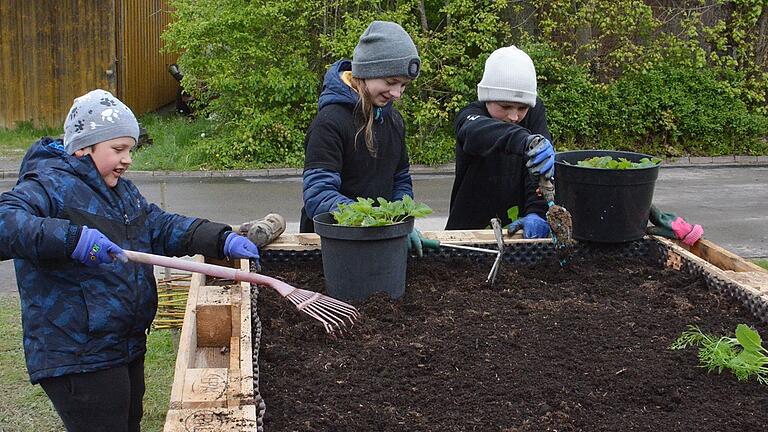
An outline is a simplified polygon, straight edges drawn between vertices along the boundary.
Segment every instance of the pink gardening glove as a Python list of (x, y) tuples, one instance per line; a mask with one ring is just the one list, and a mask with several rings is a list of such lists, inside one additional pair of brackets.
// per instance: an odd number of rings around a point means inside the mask
[(671, 223), (672, 230), (675, 234), (677, 238), (687, 245), (691, 246), (697, 242), (703, 235), (703, 228), (698, 224), (692, 225), (679, 216)]
[(703, 229), (700, 224), (692, 225), (673, 213), (663, 212), (654, 205), (651, 205), (649, 221), (654, 225), (647, 227), (646, 232), (653, 235), (657, 235), (682, 241), (685, 244), (691, 246), (703, 236)]

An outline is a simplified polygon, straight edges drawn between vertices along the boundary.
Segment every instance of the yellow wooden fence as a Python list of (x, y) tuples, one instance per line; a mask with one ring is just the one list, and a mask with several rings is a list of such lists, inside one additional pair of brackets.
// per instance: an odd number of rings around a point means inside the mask
[(159, 52), (163, 44), (159, 36), (171, 18), (167, 0), (0, 0), (0, 127), (13, 128), (17, 122), (30, 121), (37, 125), (60, 126), (74, 98), (96, 88), (103, 88), (112, 92), (127, 104), (138, 115), (158, 108), (174, 100), (177, 84), (167, 72), (168, 65), (175, 61), (176, 56)]

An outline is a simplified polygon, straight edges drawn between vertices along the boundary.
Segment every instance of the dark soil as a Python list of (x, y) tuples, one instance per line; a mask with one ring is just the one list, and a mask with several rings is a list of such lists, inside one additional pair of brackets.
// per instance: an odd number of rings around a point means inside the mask
[[(729, 372), (709, 374), (697, 365), (696, 350), (671, 351), (667, 348), (689, 323), (699, 325), (705, 332), (732, 333), (738, 323), (748, 323), (765, 336), (768, 330), (736, 301), (709, 290), (700, 278), (654, 265), (643, 258), (575, 260), (567, 271), (553, 263), (531, 267), (503, 263), (494, 287), (484, 283), (491, 261), (478, 262), (468, 259), (430, 257), (409, 262), (406, 297), (394, 303), (379, 295), (358, 306), (363, 317), (350, 334), (336, 341), (326, 335), (319, 324), (300, 314), (271, 290), (261, 290), (257, 309), (263, 323), (260, 352), (260, 390), (266, 402), (265, 431), (727, 431), (765, 431), (768, 423), (768, 389), (754, 381), (740, 382)], [(323, 290), (322, 266), (319, 262), (265, 264), (265, 271), (304, 289)]]

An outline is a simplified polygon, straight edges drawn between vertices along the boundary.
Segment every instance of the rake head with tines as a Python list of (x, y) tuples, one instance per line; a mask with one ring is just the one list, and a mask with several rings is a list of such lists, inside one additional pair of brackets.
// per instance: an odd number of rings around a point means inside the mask
[(259, 274), (222, 266), (139, 252), (124, 250), (126, 256), (131, 261), (205, 274), (205, 275), (266, 286), (275, 290), (296, 306), (298, 310), (321, 322), (328, 333), (333, 334), (347, 329), (347, 325), (351, 326), (359, 316), (358, 311), (353, 306), (333, 298), (311, 291), (296, 288), (280, 280)]

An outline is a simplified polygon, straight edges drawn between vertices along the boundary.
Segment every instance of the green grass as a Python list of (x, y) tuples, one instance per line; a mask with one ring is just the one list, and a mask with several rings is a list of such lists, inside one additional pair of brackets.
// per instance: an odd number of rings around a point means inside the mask
[[(134, 152), (132, 169), (152, 171), (156, 170), (169, 171), (199, 170), (206, 166), (206, 157), (203, 152), (209, 145), (199, 138), (204, 134), (210, 135), (211, 122), (205, 119), (192, 119), (178, 115), (174, 112), (166, 113), (149, 113), (139, 118), (141, 125), (146, 128), (153, 144), (143, 145)], [(48, 128), (34, 128), (30, 122), (20, 123), (13, 129), (0, 128), (0, 157), (6, 157), (20, 160), (32, 143), (44, 136), (58, 137), (64, 132), (60, 129)]]
[[(18, 297), (14, 295), (1, 295), (0, 300), (0, 431), (37, 432), (62, 431), (63, 427), (50, 402), (40, 386), (30, 384), (25, 364), (22, 343), (22, 331)], [(168, 330), (151, 331), (148, 342), (148, 351), (145, 362), (146, 392), (144, 398), (144, 417), (142, 421), (142, 431), (162, 431), (168, 406), (174, 370), (175, 355), (172, 340), (172, 333)], [(10, 424), (14, 427), (6, 429)]]
[(62, 134), (64, 130), (52, 128), (36, 128), (29, 122), (20, 122), (12, 129), (0, 128), (0, 157), (8, 157), (21, 159), (33, 142), (44, 136), (58, 136)]
[(753, 262), (759, 266), (760, 266), (768, 270), (768, 259), (754, 259)]
[(202, 134), (208, 134), (212, 124), (206, 119), (190, 119), (173, 113), (161, 114), (151, 113), (141, 117), (140, 122), (147, 130), (149, 136), (152, 140), (152, 145), (143, 145), (134, 152), (131, 170), (141, 170), (152, 171), (156, 170), (173, 171), (197, 170), (206, 165), (206, 158), (203, 152), (207, 147), (206, 142), (199, 142)]

